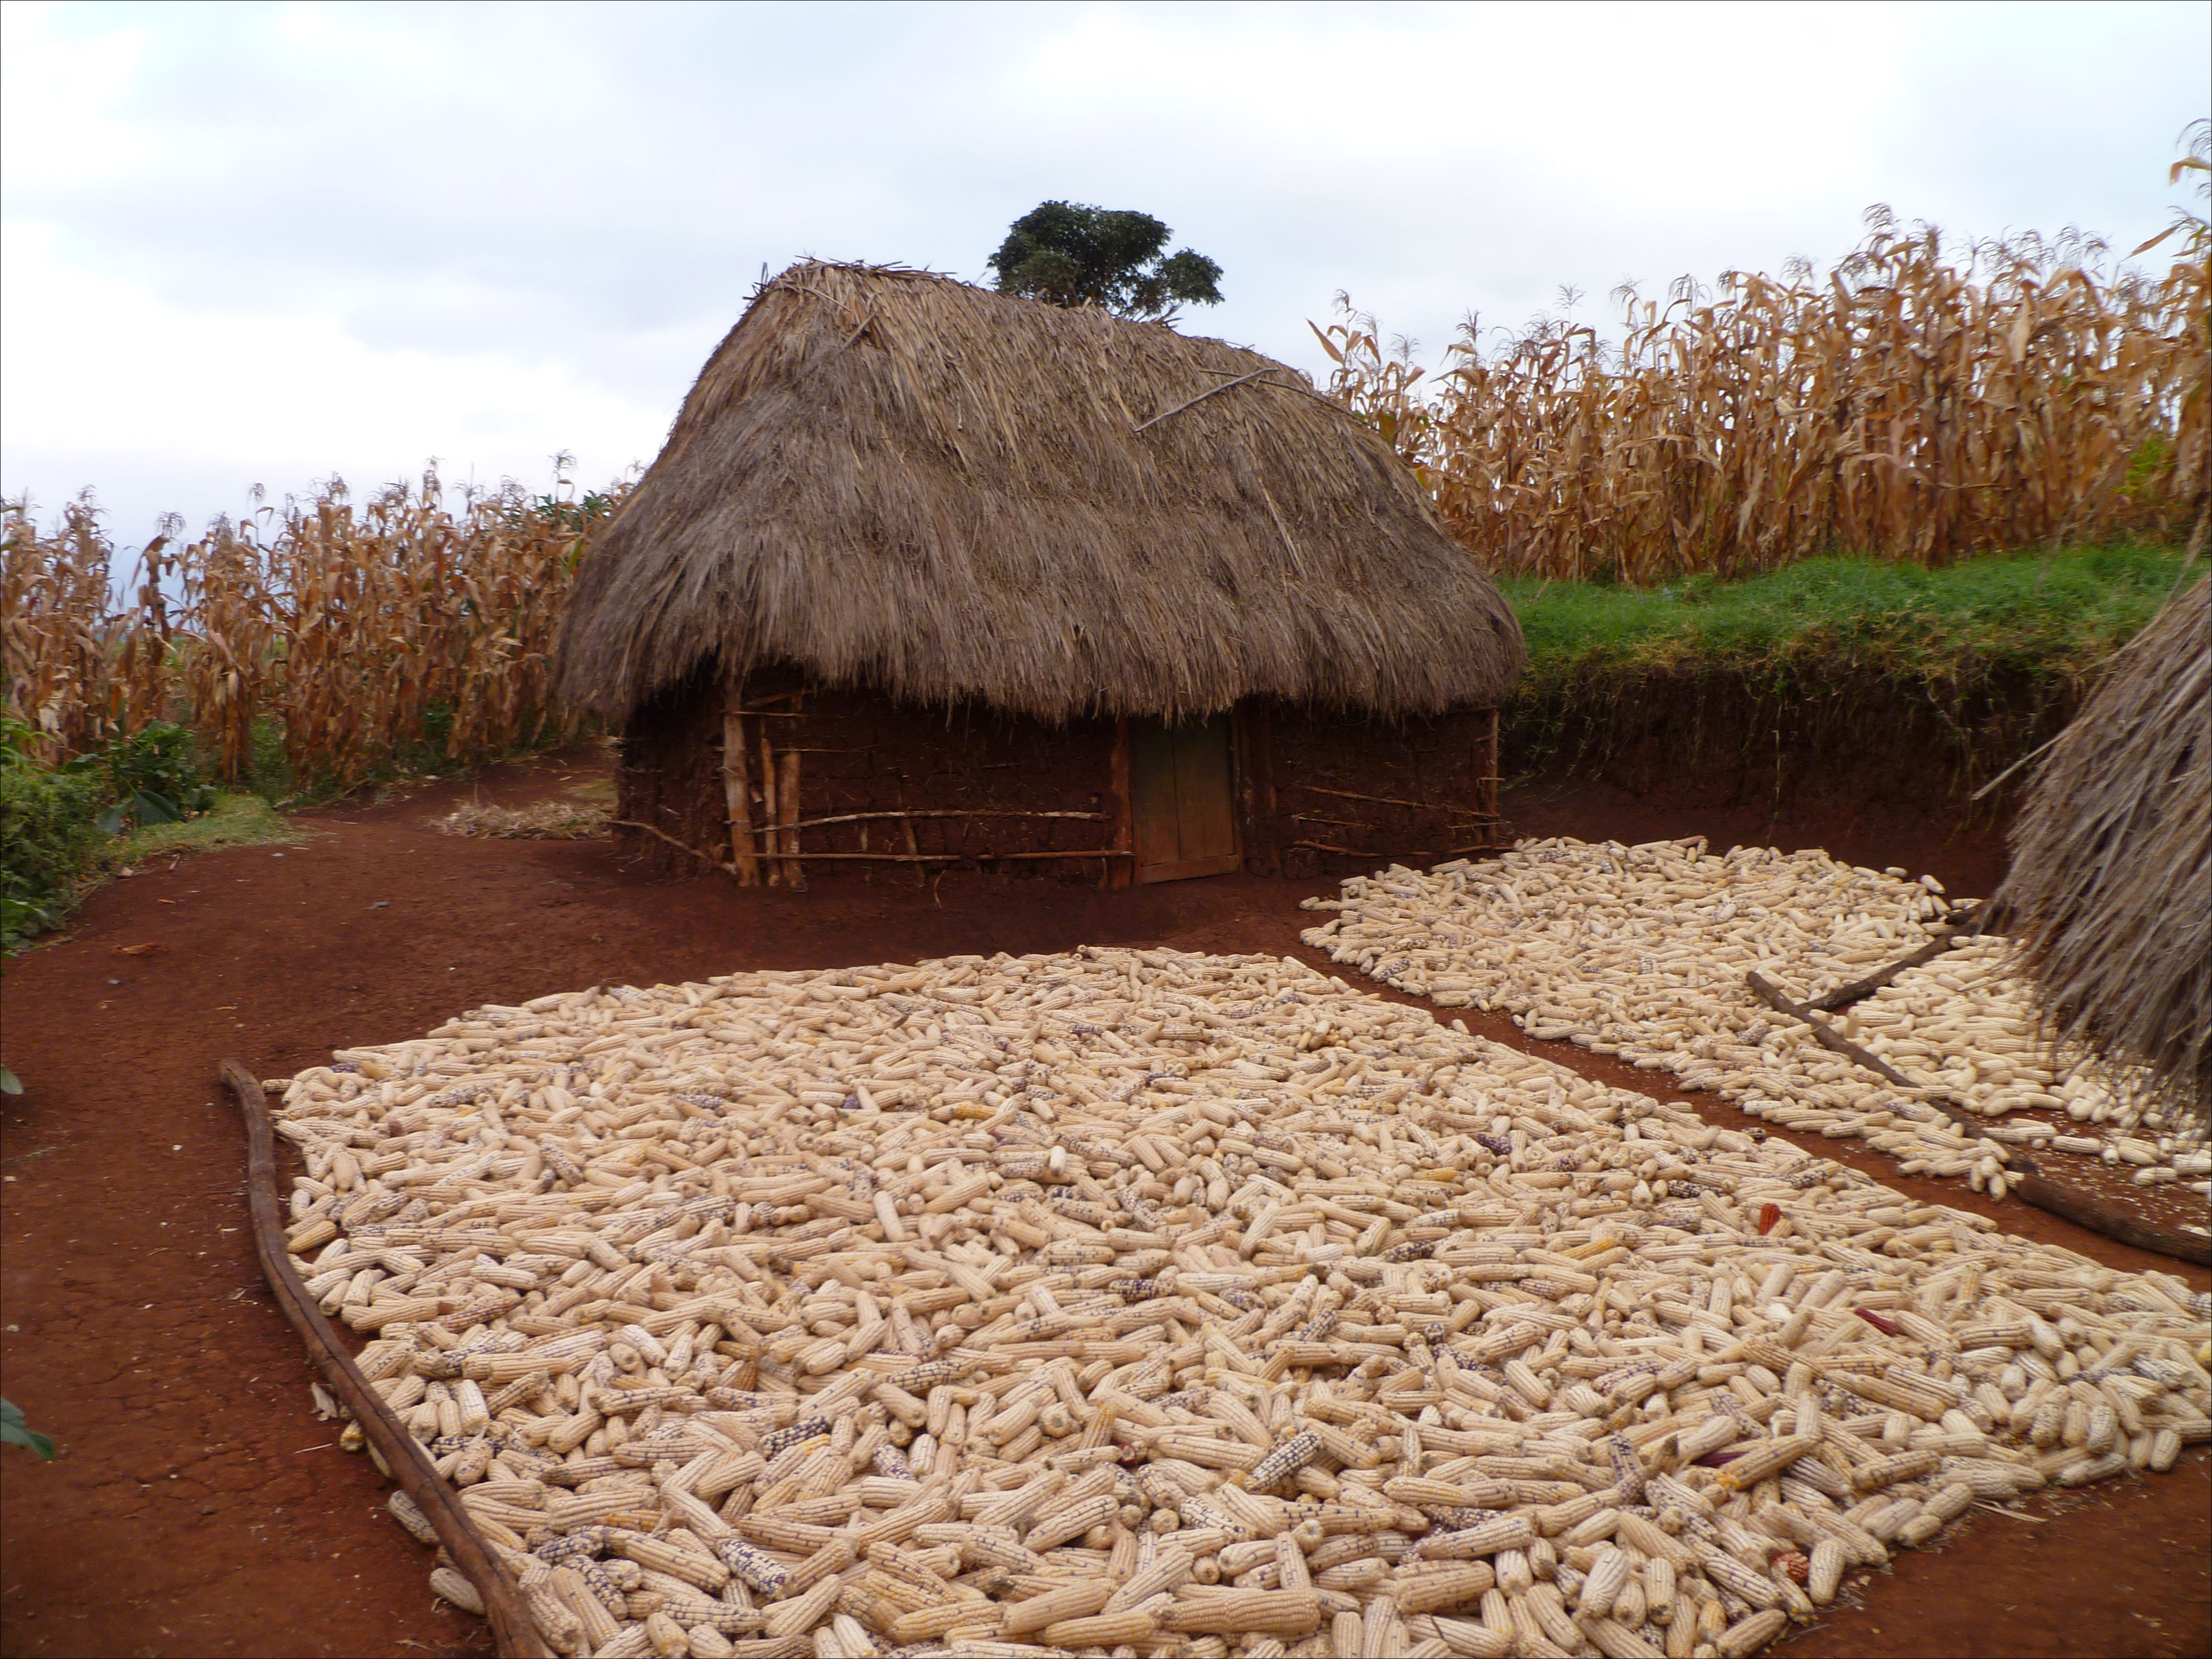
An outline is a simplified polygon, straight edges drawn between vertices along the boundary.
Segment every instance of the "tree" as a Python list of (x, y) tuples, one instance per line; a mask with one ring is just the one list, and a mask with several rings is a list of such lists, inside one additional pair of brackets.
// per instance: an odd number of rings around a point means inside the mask
[(1125, 318), (1169, 320), (1179, 303), (1218, 304), (1219, 264), (1188, 248), (1164, 256), (1170, 227), (1147, 214), (1048, 200), (1013, 222), (1000, 250), (988, 260), (999, 290), (1071, 307), (1091, 303)]

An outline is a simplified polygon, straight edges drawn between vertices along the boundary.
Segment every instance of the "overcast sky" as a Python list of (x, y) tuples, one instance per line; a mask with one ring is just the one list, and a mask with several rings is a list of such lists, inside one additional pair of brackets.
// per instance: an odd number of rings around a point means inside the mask
[(360, 490), (440, 459), (448, 479), (545, 481), (554, 451), (573, 451), (587, 483), (653, 458), (687, 386), (760, 274), (805, 255), (913, 264), (977, 279), (1010, 221), (1048, 197), (1149, 211), (1223, 266), (1225, 302), (1182, 323), (1320, 370), (1307, 319), (1327, 323), (1339, 289), (1436, 356), (1464, 313), (1517, 325), (1571, 283), (1601, 321), (1614, 284), (1841, 255), (1874, 201), (1966, 236), (2079, 224), (2126, 249), (2161, 227), (2181, 193), (2165, 183), (2182, 128), (2212, 107), (2212, 9), (2202, 4), (1336, 6), (1007, 5), (50, 5), (0, 6), (0, 491), (52, 510), (88, 484), (134, 544), (171, 508), (196, 526), (260, 483), (278, 496), (338, 472)]

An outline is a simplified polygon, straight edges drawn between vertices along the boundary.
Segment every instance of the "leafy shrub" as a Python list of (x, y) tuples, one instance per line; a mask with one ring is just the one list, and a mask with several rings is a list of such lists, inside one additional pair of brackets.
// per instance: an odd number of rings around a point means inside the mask
[(103, 839), (95, 821), (107, 793), (104, 775), (82, 761), (59, 768), (43, 767), (26, 751), (21, 738), (30, 728), (7, 720), (0, 745), (0, 948), (10, 949), (34, 934), (57, 925), (76, 882)]
[(9, 949), (58, 924), (76, 885), (105, 841), (129, 828), (180, 821), (214, 805), (214, 792), (202, 779), (191, 734), (182, 726), (157, 722), (60, 765), (47, 767), (36, 759), (37, 732), (22, 720), (0, 720), (0, 949)]
[(113, 739), (94, 757), (106, 774), (108, 803), (98, 820), (100, 828), (115, 834), (127, 826), (181, 821), (188, 813), (206, 810), (214, 801), (214, 790), (202, 778), (191, 733), (181, 726), (156, 721), (126, 737)]

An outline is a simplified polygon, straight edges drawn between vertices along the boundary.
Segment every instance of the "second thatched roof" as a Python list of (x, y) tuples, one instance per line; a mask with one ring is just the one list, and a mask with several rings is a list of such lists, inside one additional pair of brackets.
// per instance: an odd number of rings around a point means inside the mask
[(727, 673), (777, 659), (799, 663), (827, 683), (876, 684), (904, 699), (938, 703), (974, 699), (1035, 717), (1206, 714), (1255, 694), (1398, 716), (1497, 702), (1522, 671), (1524, 647), (1512, 611), (1379, 436), (1311, 391), (1302, 375), (1255, 352), (1089, 310), (1063, 309), (913, 271), (809, 262), (767, 283), (702, 372), (659, 457), (586, 556), (562, 638), (560, 685), (571, 703), (615, 717), (711, 662)]
[(2008, 927), (2022, 945), (2028, 970), (2062, 1036), (2083, 1037), (2112, 1058), (2150, 1066), (2159, 1091), (2185, 1115), (2201, 1117), (2212, 1103), (2212, 581), (2198, 581), (2124, 649), (2105, 681), (2054, 745), (2011, 832), (2014, 866), (1998, 896), (2015, 912)]

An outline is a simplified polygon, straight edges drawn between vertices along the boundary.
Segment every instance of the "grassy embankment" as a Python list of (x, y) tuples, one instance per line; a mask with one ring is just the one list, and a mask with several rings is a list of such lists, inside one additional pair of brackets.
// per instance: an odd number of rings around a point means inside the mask
[(1978, 557), (1936, 568), (1863, 557), (1823, 557), (1730, 584), (1703, 576), (1650, 587), (1507, 577), (1502, 582), (1528, 641), (1529, 669), (1504, 715), (1508, 775), (1566, 766), (1601, 773), (1634, 749), (1649, 765), (1768, 764), (1784, 753), (1834, 757), (1917, 745), (1953, 799), (2028, 752), (2061, 726), (2110, 653), (2148, 623), (2178, 584), (2205, 569), (2169, 544), (2129, 544)]

